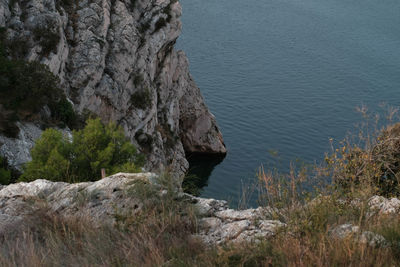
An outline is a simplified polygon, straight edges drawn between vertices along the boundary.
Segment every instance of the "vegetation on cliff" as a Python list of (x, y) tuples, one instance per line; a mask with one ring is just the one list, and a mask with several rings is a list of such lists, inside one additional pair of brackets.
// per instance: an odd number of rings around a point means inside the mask
[(113, 122), (105, 125), (98, 119), (88, 119), (83, 130), (73, 130), (72, 137), (66, 136), (54, 129), (47, 129), (37, 141), (31, 152), (32, 157), (32, 161), (27, 164), (24, 172), (19, 181), (32, 181), (38, 179), (45, 179), (53, 181), (78, 182), (79, 181), (93, 181), (101, 178), (101, 169), (104, 168), (107, 174), (113, 174), (119, 172), (139, 172), (144, 163), (144, 157), (138, 153), (135, 147), (127, 140), (121, 127), (116, 126)]
[[(7, 40), (6, 28), (0, 28), (0, 127), (0, 131), (10, 137), (16, 137), (19, 130), (15, 123), (18, 121), (39, 121), (47, 125), (67, 126), (74, 128), (77, 123), (77, 117), (70, 102), (66, 98), (64, 93), (59, 87), (59, 81), (57, 77), (50, 72), (47, 66), (34, 61), (29, 62), (16, 58), (13, 54), (21, 54), (16, 50), (21, 46), (16, 44), (23, 41), (13, 41)], [(43, 115), (46, 106), (49, 111), (51, 116)]]

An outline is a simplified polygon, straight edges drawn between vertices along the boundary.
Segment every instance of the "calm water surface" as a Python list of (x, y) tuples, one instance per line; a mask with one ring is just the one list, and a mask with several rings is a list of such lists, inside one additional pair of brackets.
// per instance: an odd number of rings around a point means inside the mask
[(224, 161), (212, 170), (212, 163), (203, 162), (192, 164), (193, 172), (201, 175), (204, 181), (202, 196), (231, 200), (233, 207), (237, 202), (242, 185), (254, 180), (258, 166), (275, 164), (277, 160), (269, 151), (279, 151), (279, 168), (286, 171), (290, 161), (299, 158), (307, 162), (321, 161), (325, 152), (329, 150), (329, 138), (342, 139), (362, 118), (354, 109), (364, 103), (372, 111), (379, 110), (379, 104), (383, 102), (395, 106), (400, 105), (400, 0), (180, 0), (183, 7), (183, 35), (179, 38), (177, 46), (185, 51), (190, 61), (191, 72), (201, 90), (211, 111), (216, 117), (229, 151)]

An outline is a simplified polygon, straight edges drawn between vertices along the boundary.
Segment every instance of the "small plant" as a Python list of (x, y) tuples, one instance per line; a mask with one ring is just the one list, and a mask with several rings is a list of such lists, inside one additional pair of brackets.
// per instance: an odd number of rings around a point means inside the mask
[(134, 80), (133, 82), (136, 88), (137, 88), (142, 85), (142, 84), (144, 80), (143, 74), (137, 74), (136, 76), (135, 74)]
[(5, 185), (9, 184), (11, 181), (12, 175), (11, 177), (11, 172), (8, 168), (8, 165), (6, 159), (0, 156), (0, 184)]
[(42, 51), (41, 52), (42, 56), (48, 56), (51, 52), (55, 52), (56, 49), (60, 39), (60, 35), (58, 31), (58, 29), (53, 29), (53, 26), (51, 26), (49, 21), (46, 26), (37, 26), (33, 31), (33, 33), (35, 41), (39, 41), (40, 46), (42, 47)]
[(333, 153), (325, 158), (328, 168), (331, 173), (335, 183), (342, 189), (348, 192), (352, 192), (359, 191), (360, 188), (369, 189), (371, 194), (377, 194), (390, 197), (391, 196), (400, 196), (400, 168), (398, 163), (400, 159), (400, 124), (383, 129), (377, 137), (369, 140), (364, 149), (357, 144), (353, 144), (347, 141), (343, 142), (341, 147), (333, 150)]
[(131, 104), (136, 108), (145, 109), (150, 107), (151, 103), (151, 93), (149, 88), (145, 88), (144, 90), (138, 91), (134, 93), (131, 97)]

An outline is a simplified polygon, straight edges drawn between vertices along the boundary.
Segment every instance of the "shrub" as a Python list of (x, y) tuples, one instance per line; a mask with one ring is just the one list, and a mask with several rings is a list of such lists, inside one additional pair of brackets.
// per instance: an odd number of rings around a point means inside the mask
[(144, 79), (143, 74), (137, 74), (136, 76), (135, 74), (134, 80), (133, 82), (136, 88), (140, 86), (143, 83)]
[[(59, 102), (55, 103), (50, 103), (49, 106), (52, 113), (53, 118), (64, 123), (70, 127), (73, 128), (77, 128), (78, 121), (79, 119), (73, 108), (72, 104), (64, 97), (62, 98), (61, 98)], [(65, 125), (62, 125), (63, 129)]]
[(131, 103), (134, 107), (142, 109), (144, 109), (148, 108), (151, 104), (151, 94), (150, 89), (147, 88), (143, 90), (135, 92), (131, 97)]
[(49, 106), (53, 117), (53, 123), (62, 122), (73, 128), (76, 119), (77, 119), (71, 104), (67, 100), (63, 91), (58, 87), (59, 82), (58, 78), (50, 72), (47, 66), (36, 62), (28, 62), (21, 60), (10, 59), (8, 56), (13, 54), (14, 48), (12, 43), (8, 42), (6, 36), (6, 32), (4, 28), (0, 28), (0, 104), (2, 107), (2, 116), (0, 116), (0, 129), (10, 137), (16, 137), (18, 130), (14, 123), (23, 120), (33, 120), (38, 118), (38, 114), (45, 105)]
[(52, 29), (52, 25), (49, 21), (45, 26), (39, 26), (35, 28), (34, 27), (33, 33), (35, 41), (38, 41), (40, 45), (42, 48), (41, 54), (42, 56), (46, 56), (50, 54), (50, 52), (54, 52), (56, 49), (60, 39), (60, 35), (57, 29)]
[(136, 149), (127, 139), (124, 135), (122, 128), (118, 127), (113, 123), (103, 125), (99, 119), (89, 119), (84, 129), (73, 132), (72, 140), (55, 129), (47, 129), (37, 141), (31, 152), (32, 157), (32, 161), (27, 164), (24, 173), (19, 180), (24, 181), (31, 181), (37, 179), (46, 179), (54, 181), (65, 181), (69, 182), (88, 181), (99, 180), (101, 168), (105, 168), (107, 174), (111, 174), (122, 171), (127, 172), (138, 172), (144, 161), (143, 157), (137, 153)]
[(348, 142), (343, 142), (341, 147), (337, 149), (329, 156), (325, 159), (331, 172), (332, 177), (337, 186), (346, 191), (354, 192), (362, 188), (371, 190), (371, 194), (377, 194), (385, 196), (400, 196), (400, 190), (400, 123), (382, 130), (378, 135), (377, 138), (371, 139), (370, 143), (363, 149), (359, 145)]
[(5, 185), (10, 183), (11, 181), (11, 172), (8, 168), (7, 162), (5, 158), (1, 157), (0, 158), (0, 184)]
[(6, 158), (0, 156), (0, 184), (5, 185), (7, 185), (16, 181), (21, 174), (18, 170), (10, 166)]

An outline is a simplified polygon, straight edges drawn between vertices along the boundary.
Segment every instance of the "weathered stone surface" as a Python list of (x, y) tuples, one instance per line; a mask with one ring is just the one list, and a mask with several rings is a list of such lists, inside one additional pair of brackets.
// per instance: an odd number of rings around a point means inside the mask
[(236, 221), (248, 219), (253, 219), (261, 216), (263, 208), (259, 208), (257, 209), (237, 210), (229, 209), (218, 212), (215, 213), (215, 216), (224, 220), (229, 221)]
[(287, 226), (285, 224), (277, 220), (270, 220), (271, 210), (269, 207), (260, 207), (256, 209), (239, 210), (229, 209), (226, 201), (217, 200), (192, 197), (199, 212), (204, 217), (199, 221), (200, 231), (197, 236), (206, 243), (211, 245), (215, 245), (233, 242), (256, 242), (261, 238), (267, 238), (273, 236), (279, 228)]
[(0, 233), (7, 230), (10, 225), (21, 223), (26, 219), (24, 215), (31, 215), (40, 209), (40, 205), (43, 204), (49, 209), (61, 215), (66, 216), (70, 215), (77, 216), (88, 216), (92, 219), (94, 223), (107, 223), (114, 224), (116, 213), (123, 213), (134, 212), (140, 208), (142, 204), (139, 200), (132, 197), (124, 196), (123, 190), (134, 185), (134, 180), (143, 180), (151, 183), (155, 179), (155, 175), (151, 173), (127, 174), (120, 173), (95, 182), (89, 182), (73, 184), (43, 180), (38, 180), (28, 183), (22, 182), (3, 187), (0, 191)]
[(361, 231), (359, 227), (351, 224), (342, 224), (330, 230), (330, 234), (332, 238), (341, 239), (351, 238), (354, 240), (363, 244), (367, 244), (374, 247), (377, 246), (387, 246), (387, 242), (385, 238), (382, 236), (376, 233), (369, 231)]
[(216, 213), (216, 212), (228, 209), (228, 204), (226, 201), (222, 200), (209, 199), (193, 197), (191, 198), (196, 202), (195, 206), (197, 209), (200, 215), (205, 216), (210, 216)]
[[(105, 121), (113, 120), (122, 126), (130, 140), (148, 154), (148, 168), (153, 170), (172, 166), (172, 171), (182, 175), (188, 168), (185, 152), (224, 154), (226, 150), (214, 117), (209, 111), (198, 88), (189, 73), (188, 62), (184, 52), (174, 50), (174, 45), (181, 31), (181, 7), (178, 1), (170, 0), (121, 1), (101, 0), (71, 2), (71, 7), (63, 6), (63, 1), (43, 0), (13, 1), (14, 6), (10, 8), (9, 1), (3, 0), (0, 4), (0, 27), (6, 27), (10, 39), (27, 41), (25, 60), (37, 60), (49, 66), (50, 70), (60, 78), (62, 86), (77, 110), (81, 112), (88, 110), (98, 115)], [(46, 54), (39, 37), (34, 35), (35, 29), (44, 29), (57, 37), (58, 42), (50, 52)], [(25, 153), (17, 153), (10, 161), (17, 164), (27, 161), (29, 157)], [(1, 153), (7, 152), (9, 148), (3, 148)], [(31, 138), (35, 139), (36, 135), (33, 131)], [(30, 142), (24, 150), (29, 151)]]
[(400, 212), (400, 200), (396, 198), (387, 199), (387, 198), (380, 196), (373, 196), (373, 197), (369, 199), (368, 204), (370, 209), (373, 213), (386, 214), (396, 214)]
[[(88, 182), (72, 184), (61, 182), (53, 182), (45, 180), (38, 180), (28, 183), (17, 183), (0, 188), (0, 235), (6, 231), (16, 231), (24, 224), (29, 223), (30, 218), (44, 208), (63, 216), (81, 216), (92, 219), (94, 224), (115, 224), (117, 216), (126, 215), (133, 215), (140, 211), (144, 200), (135, 195), (133, 188), (137, 185), (138, 180), (152, 184), (157, 187), (157, 176), (152, 173), (141, 173), (135, 174), (119, 173), (95, 182)], [(226, 201), (194, 197), (183, 193), (179, 199), (195, 205), (202, 216), (198, 221), (199, 231), (196, 235), (208, 244), (215, 245), (230, 242), (251, 242), (256, 241), (260, 238), (267, 238), (273, 236), (279, 228), (284, 227), (283, 223), (267, 218), (261, 208), (239, 211), (228, 209)], [(160, 187), (159, 195), (163, 194), (165, 190)]]
[(359, 232), (359, 228), (358, 226), (354, 226), (351, 224), (342, 224), (330, 230), (330, 233), (333, 238), (343, 239), (346, 238), (351, 235)]

